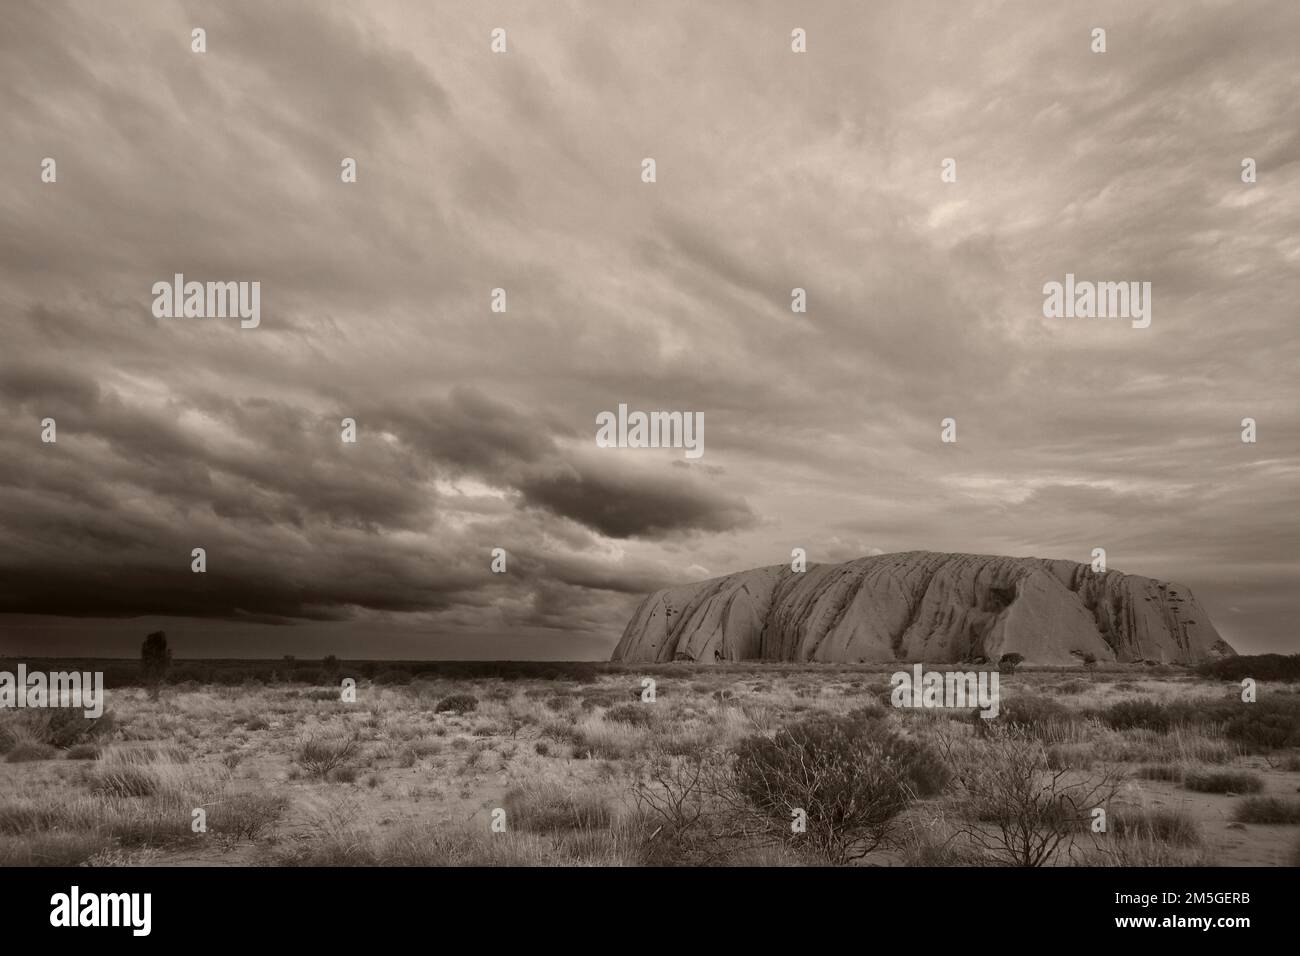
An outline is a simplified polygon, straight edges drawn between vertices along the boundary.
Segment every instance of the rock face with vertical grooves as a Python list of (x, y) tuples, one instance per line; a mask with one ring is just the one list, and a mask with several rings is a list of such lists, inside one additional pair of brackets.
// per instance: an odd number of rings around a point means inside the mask
[(1186, 587), (1117, 571), (1093, 572), (1090, 566), (1064, 560), (921, 552), (874, 555), (839, 564), (811, 565), (801, 573), (784, 566), (760, 568), (655, 592), (644, 599), (627, 625), (611, 660), (629, 662), (714, 661), (931, 662), (995, 661), (1005, 653), (1019, 653), (1030, 663), (1071, 664), (1091, 655), (1099, 661), (1189, 663), (1234, 654)]

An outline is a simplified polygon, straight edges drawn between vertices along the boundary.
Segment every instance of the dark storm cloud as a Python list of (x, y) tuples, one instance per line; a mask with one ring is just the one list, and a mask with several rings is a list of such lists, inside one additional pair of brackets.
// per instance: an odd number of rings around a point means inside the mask
[[(58, 368), (0, 366), (0, 394), (13, 407), (56, 414), (63, 431), (40, 460), (24, 452), (28, 440), (12, 434), (3, 443), (0, 486), (8, 490), (0, 514), (9, 536), (0, 561), (6, 580), (0, 612), (100, 616), (152, 614), (267, 621), (347, 619), (358, 610), (430, 613), (458, 604), (487, 605), (506, 583), (486, 572), (489, 548), (439, 513), (438, 480), (466, 478), (503, 491), (511, 510), (536, 506), (612, 537), (731, 528), (750, 515), (743, 502), (712, 495), (687, 475), (663, 465), (657, 472), (623, 469), (607, 480), (591, 464), (568, 485), (563, 454), (544, 422), (464, 386), (415, 410), (369, 408), (360, 418), (364, 442), (342, 445), (338, 418), (328, 419), (274, 399), (239, 399), (200, 390), (171, 393), (163, 406), (142, 408)], [(615, 569), (579, 571), (572, 563), (552, 573), (547, 563), (564, 555), (538, 549), (510, 581), (559, 584), (631, 594), (634, 587)], [(201, 576), (190, 572), (191, 548), (204, 546), (211, 569)], [(521, 541), (519, 533), (502, 530), (492, 541)], [(436, 538), (422, 545), (403, 541), (402, 534)], [(656, 579), (642, 572), (638, 586)]]
[(685, 530), (726, 531), (753, 525), (755, 517), (743, 500), (718, 494), (705, 486), (668, 471), (652, 477), (633, 472), (591, 467), (584, 471), (565, 463), (543, 473), (530, 475), (521, 483), (521, 489), (529, 502), (538, 504), (560, 515), (578, 521), (614, 539), (641, 536), (656, 538)]
[[(0, 36), (0, 537), (0, 604), (24, 640), (93, 648), (98, 628), (120, 640), (116, 615), (154, 615), (210, 652), (274, 641), (256, 622), (312, 622), (279, 630), (339, 652), (562, 656), (556, 634), (584, 655), (612, 646), (640, 592), (782, 560), (802, 546), (812, 562), (917, 548), (1084, 559), (1106, 546), (1111, 566), (1190, 585), (1228, 639), (1244, 650), (1292, 650), (1300, 540), (1293, 504), (1300, 477), (1295, 302), (1300, 301), (1300, 82), (1292, 55), (1300, 8), (1283, 0), (1238, 6), (1197, 0), (1168, 8), (1101, 2), (829, 3), (518, 5), (507, 11), (391, 0), (352, 5), (122, 1), (9, 4)], [(1065, 276), (1153, 282), (1153, 326), (1042, 318), (1042, 285)], [(150, 286), (179, 271), (196, 280), (261, 280), (263, 324), (153, 319)], [(596, 412), (627, 405), (704, 414), (706, 456), (594, 447)], [(494, 26), (509, 28), (510, 55), (487, 50)], [(208, 548), (208, 574), (189, 573), (190, 549)], [(1109, 52), (1089, 52), (1089, 30), (1107, 27)], [(793, 26), (808, 30), (809, 53), (788, 52)], [(958, 419), (958, 443), (939, 443), (940, 419)], [(1259, 161), (1259, 183), (1240, 183), (1242, 157)], [(1244, 416), (1258, 419), (1259, 443), (1238, 440)], [(658, 159), (658, 183), (638, 181), (644, 156)], [(38, 442), (44, 417), (58, 420), (58, 444)], [(190, 53), (190, 29), (207, 29), (208, 53)], [(791, 288), (807, 289), (808, 314), (790, 312)], [(58, 184), (39, 182), (45, 156), (58, 159)], [(357, 445), (338, 440), (343, 417), (358, 421)], [(357, 183), (339, 182), (342, 157), (358, 160)], [(508, 574), (488, 570), (496, 547), (511, 555)], [(958, 160), (958, 183), (939, 181), (944, 157)], [(492, 289), (508, 291), (507, 313), (488, 310)]]

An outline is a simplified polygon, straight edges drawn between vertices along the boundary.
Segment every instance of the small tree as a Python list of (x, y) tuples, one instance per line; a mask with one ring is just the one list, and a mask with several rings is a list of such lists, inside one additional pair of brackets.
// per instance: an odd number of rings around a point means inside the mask
[(1088, 652), (1082, 655), (1082, 661), (1086, 671), (1088, 672), (1091, 677), (1095, 671), (1097, 660), (1094, 654)]
[(999, 661), (998, 667), (1000, 672), (1008, 674), (1014, 674), (1016, 669), (1024, 660), (1023, 655), (1014, 652), (1002, 655)]
[(330, 681), (337, 679), (340, 669), (338, 658), (332, 654), (323, 658), (321, 670)]
[(168, 646), (165, 632), (159, 631), (149, 634), (143, 642), (141, 652), (141, 666), (143, 679), (155, 695), (164, 679), (171, 661), (171, 651)]

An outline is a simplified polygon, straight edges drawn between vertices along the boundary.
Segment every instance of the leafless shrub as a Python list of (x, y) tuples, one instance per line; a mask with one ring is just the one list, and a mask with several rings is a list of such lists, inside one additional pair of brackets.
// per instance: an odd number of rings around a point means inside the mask
[(317, 777), (325, 777), (329, 772), (343, 766), (356, 752), (360, 743), (356, 735), (343, 737), (331, 737), (309, 736), (302, 739), (296, 752), (295, 759), (307, 774)]
[[(1125, 779), (1119, 768), (1084, 774), (1064, 769), (1052, 769), (1045, 744), (1021, 729), (993, 727), (978, 744), (977, 760), (955, 761), (965, 814), (955, 825), (964, 838), (990, 862), (1000, 865), (1038, 867), (1053, 861), (1061, 853), (1069, 854), (1080, 836), (1089, 831), (1093, 809), (1107, 806)], [(942, 745), (951, 743), (951, 738), (941, 738)]]

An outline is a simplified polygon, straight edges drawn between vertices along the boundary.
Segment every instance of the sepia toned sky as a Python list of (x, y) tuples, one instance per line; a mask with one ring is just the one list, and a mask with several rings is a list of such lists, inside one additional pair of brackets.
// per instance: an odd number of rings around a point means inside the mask
[[(1299, 651), (1300, 317), (1300, 6), (1292, 2), (658, 3), (631, 2), (125, 2), (16, 0), (0, 19), (0, 653), (135, 655), (145, 632), (164, 626), (177, 656), (607, 658), (637, 600), (650, 589), (786, 560), (800, 546), (814, 563), (917, 548), (1086, 560), (1104, 546), (1110, 567), (1188, 585), (1239, 652)], [(153, 318), (151, 286), (180, 272), (188, 279), (261, 282), (261, 322)], [(1044, 282), (1080, 279), (1152, 282), (1152, 324), (1042, 317)], [(596, 448), (596, 414), (618, 407), (703, 413), (706, 451)], [(191, 548), (207, 549), (207, 574), (190, 573)], [(807, 289), (808, 313), (790, 312), (791, 288)], [(490, 52), (492, 28), (507, 29), (508, 54)], [(509, 552), (507, 574), (489, 572), (494, 547)], [(358, 182), (340, 182), (342, 157), (357, 159)], [(358, 421), (357, 444), (340, 441), (341, 418)], [(941, 419), (957, 419), (957, 443), (939, 441)], [(57, 444), (39, 441), (44, 417), (57, 420)], [(207, 30), (207, 53), (190, 52), (192, 28)], [(807, 30), (807, 54), (790, 52), (793, 28)], [(57, 160), (57, 183), (41, 183), (42, 158)], [(1258, 183), (1241, 182), (1242, 158), (1256, 159)], [(1257, 443), (1240, 441), (1245, 416), (1258, 421)], [(507, 290), (507, 313), (489, 311), (495, 287)], [(642, 158), (656, 159), (657, 182), (641, 182)], [(1089, 50), (1096, 26), (1107, 29), (1107, 52)], [(957, 183), (940, 181), (944, 158), (957, 160)]]

